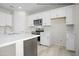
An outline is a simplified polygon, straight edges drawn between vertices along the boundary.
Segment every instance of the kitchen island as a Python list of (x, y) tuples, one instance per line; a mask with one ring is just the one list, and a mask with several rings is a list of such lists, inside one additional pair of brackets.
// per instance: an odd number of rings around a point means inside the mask
[(37, 56), (37, 37), (41, 36), (39, 35), (26, 34), (22, 33), (24, 34), (0, 34), (0, 56)]

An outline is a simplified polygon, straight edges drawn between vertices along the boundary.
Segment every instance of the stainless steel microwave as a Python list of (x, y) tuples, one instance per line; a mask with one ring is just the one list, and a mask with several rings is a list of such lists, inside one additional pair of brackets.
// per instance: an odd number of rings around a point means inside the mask
[(38, 20), (34, 20), (34, 22), (33, 22), (35, 26), (39, 26), (42, 25), (42, 19), (36, 19)]

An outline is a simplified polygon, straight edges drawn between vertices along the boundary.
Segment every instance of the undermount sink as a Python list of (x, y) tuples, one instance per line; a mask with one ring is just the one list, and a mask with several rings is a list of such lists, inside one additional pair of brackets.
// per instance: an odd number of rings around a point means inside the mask
[(22, 33), (8, 33), (8, 35), (13, 35), (20, 34)]

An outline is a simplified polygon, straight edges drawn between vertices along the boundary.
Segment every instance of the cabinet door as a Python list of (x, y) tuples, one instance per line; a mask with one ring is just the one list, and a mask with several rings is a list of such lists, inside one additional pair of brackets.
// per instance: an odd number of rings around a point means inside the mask
[(0, 26), (10, 25), (11, 27), (12, 23), (12, 15), (11, 14), (7, 14), (2, 12), (0, 12)]
[(69, 6), (66, 10), (66, 18), (67, 16), (66, 20), (66, 24), (73, 24), (73, 16), (72, 18), (73, 12), (73, 6)]
[(29, 19), (28, 22), (29, 22), (28, 26), (34, 26), (33, 23), (33, 19), (35, 19), (31, 16), (29, 16), (28, 19)]
[(6, 15), (5, 18), (5, 24), (11, 26), (12, 26), (12, 15)]
[(34, 20), (41, 19), (42, 18), (42, 14), (40, 13), (38, 14), (34, 14), (30, 16), (29, 17), (29, 24), (30, 26), (34, 26), (34, 22), (33, 24)]
[(55, 9), (50, 11), (51, 17), (52, 18), (56, 18), (56, 13), (57, 11)]
[(4, 13), (0, 12), (0, 26), (5, 26), (5, 18), (6, 20), (5, 16), (6, 16)]
[(65, 35), (67, 35), (66, 48), (66, 49), (71, 50), (73, 50), (74, 52), (75, 48), (75, 37), (74, 26), (72, 25), (68, 25), (67, 28), (67, 34)]
[(16, 44), (12, 44), (7, 46), (1, 47), (0, 48), (0, 56), (16, 56)]
[(42, 13), (43, 22), (43, 26), (48, 25), (52, 24), (51, 23), (50, 20), (51, 20), (50, 16), (50, 12), (44, 12), (46, 13)]
[(49, 46), (49, 39), (50, 41), (49, 35), (45, 33), (41, 33), (40, 36), (40, 44), (44, 45)]
[(24, 41), (24, 56), (37, 56), (37, 38), (35, 38), (28, 40)]

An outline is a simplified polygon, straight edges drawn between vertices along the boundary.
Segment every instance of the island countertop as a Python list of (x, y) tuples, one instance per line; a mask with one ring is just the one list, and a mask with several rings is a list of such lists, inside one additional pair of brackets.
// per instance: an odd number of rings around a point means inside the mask
[(3, 47), (8, 45), (13, 44), (19, 41), (28, 40), (32, 39), (33, 38), (39, 37), (41, 35), (34, 35), (25, 33), (27, 34), (22, 33), (24, 34), (6, 34), (8, 35), (4, 34), (5, 35), (0, 34), (0, 47)]

